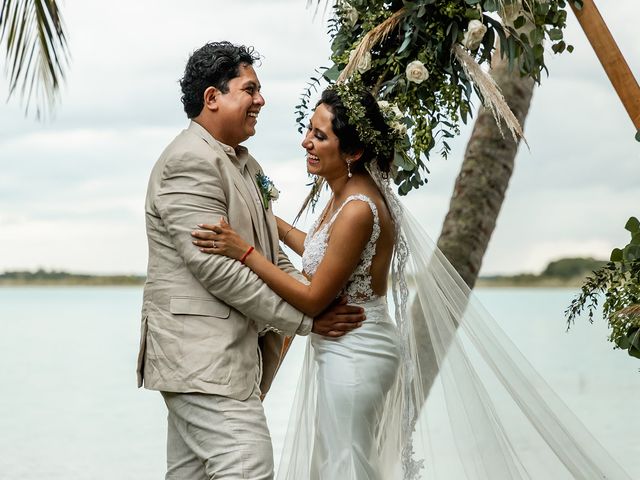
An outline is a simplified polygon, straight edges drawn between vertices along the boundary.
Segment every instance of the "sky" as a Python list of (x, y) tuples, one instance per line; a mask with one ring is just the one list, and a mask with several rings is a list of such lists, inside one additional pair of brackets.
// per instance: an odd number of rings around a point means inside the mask
[[(328, 64), (330, 45), (325, 19), (306, 7), (306, 0), (183, 1), (151, 0), (100, 2), (93, 0), (67, 0), (62, 3), (72, 57), (69, 73), (54, 116), (43, 122), (26, 115), (18, 97), (0, 105), (0, 271), (40, 268), (104, 274), (117, 273), (143, 274), (146, 270), (147, 252), (144, 222), (144, 198), (149, 172), (165, 146), (189, 123), (181, 107), (178, 82), (189, 54), (207, 41), (226, 40), (253, 46), (264, 57), (257, 71), (266, 101), (258, 122), (257, 133), (246, 144), (282, 193), (273, 211), (291, 222), (306, 193), (305, 157), (295, 123), (294, 108), (313, 69)], [(549, 261), (568, 256), (593, 256), (606, 259), (613, 248), (629, 242), (623, 225), (631, 215), (640, 216), (640, 144), (634, 140), (635, 130), (572, 13), (565, 36), (575, 52), (554, 57), (549, 48), (549, 75), (536, 90), (524, 129), (530, 148), (522, 147), (517, 155), (515, 171), (481, 270), (482, 275), (541, 272)], [(435, 240), (440, 232), (472, 124), (452, 143), (453, 151), (447, 160), (435, 155), (428, 161), (431, 172), (428, 185), (402, 199)], [(640, 39), (633, 18), (640, 16), (640, 3), (636, 0), (600, 0), (596, 3), (635, 75), (640, 75)], [(7, 97), (7, 78), (0, 76), (0, 95)]]

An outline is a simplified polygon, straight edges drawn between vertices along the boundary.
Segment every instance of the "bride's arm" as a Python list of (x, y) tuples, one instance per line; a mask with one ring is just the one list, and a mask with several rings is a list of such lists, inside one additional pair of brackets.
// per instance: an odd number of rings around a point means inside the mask
[[(200, 225), (213, 232), (193, 232), (192, 235), (198, 239), (193, 241), (206, 253), (222, 254), (238, 260), (244, 259), (244, 263), (252, 270), (273, 290), (288, 303), (313, 318), (324, 310), (337, 296), (341, 291), (359, 262), (360, 257), (371, 235), (373, 227), (373, 217), (369, 206), (365, 202), (353, 201), (345, 206), (333, 225), (328, 245), (323, 260), (307, 286), (281, 270), (258, 252), (254, 250), (245, 255), (252, 247), (234, 232), (225, 222), (220, 225)], [(217, 247), (212, 248), (213, 241)]]
[(304, 252), (304, 242), (306, 237), (306, 233), (294, 227), (277, 216), (276, 218), (279, 239), (296, 253), (300, 256), (302, 256)]

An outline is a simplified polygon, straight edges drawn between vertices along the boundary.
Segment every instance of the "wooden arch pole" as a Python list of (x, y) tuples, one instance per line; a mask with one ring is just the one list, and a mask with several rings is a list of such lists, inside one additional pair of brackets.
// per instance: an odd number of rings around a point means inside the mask
[(581, 9), (575, 7), (574, 2), (568, 1), (612, 84), (636, 128), (636, 139), (640, 142), (640, 87), (596, 6), (593, 0), (583, 0), (583, 5)]

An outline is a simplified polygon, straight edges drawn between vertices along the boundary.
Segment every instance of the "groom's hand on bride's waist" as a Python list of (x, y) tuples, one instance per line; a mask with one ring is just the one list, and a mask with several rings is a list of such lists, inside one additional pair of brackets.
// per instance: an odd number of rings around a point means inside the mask
[(338, 301), (335, 302), (313, 320), (312, 332), (321, 335), (329, 337), (340, 337), (352, 330), (361, 326), (365, 318), (364, 309), (358, 306), (348, 305), (345, 297), (341, 297)]

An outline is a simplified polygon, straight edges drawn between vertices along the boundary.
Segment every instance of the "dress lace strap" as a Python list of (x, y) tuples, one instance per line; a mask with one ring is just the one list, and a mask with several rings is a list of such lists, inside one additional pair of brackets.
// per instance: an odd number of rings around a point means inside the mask
[(369, 197), (363, 194), (354, 194), (347, 197), (343, 203), (333, 215), (323, 228), (330, 228), (346, 204), (354, 200), (358, 200), (363, 201), (368, 204), (371, 209), (374, 219), (374, 224), (373, 233), (369, 243), (375, 243), (378, 238), (380, 233), (379, 226), (379, 217), (376, 205)]
[(376, 252), (376, 244), (381, 232), (378, 210), (375, 204), (368, 196), (361, 194), (356, 194), (348, 197), (326, 223), (318, 228), (320, 218), (316, 222), (305, 240), (305, 249), (302, 257), (303, 269), (308, 275), (314, 275), (325, 254), (330, 234), (330, 228), (346, 204), (354, 200), (359, 200), (368, 204), (372, 212), (374, 221), (371, 235), (360, 257), (358, 264), (349, 279), (344, 291), (348, 301), (363, 302), (375, 298), (371, 285), (372, 281), (370, 273), (372, 262)]

